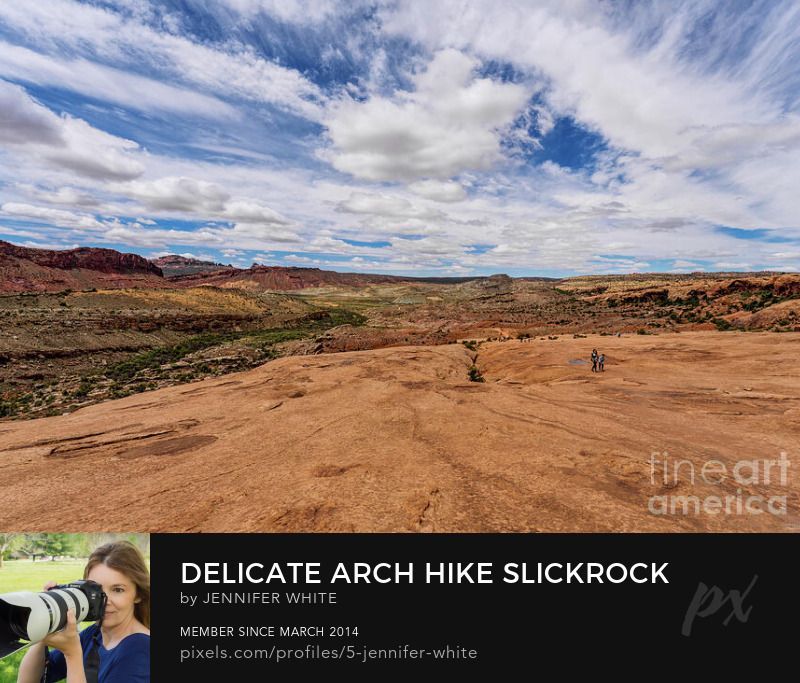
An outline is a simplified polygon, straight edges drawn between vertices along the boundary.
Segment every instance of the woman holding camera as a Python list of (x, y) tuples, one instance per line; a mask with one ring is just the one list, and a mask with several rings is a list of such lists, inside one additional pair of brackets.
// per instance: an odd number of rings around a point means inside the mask
[[(150, 683), (150, 576), (143, 557), (134, 545), (126, 541), (106, 544), (96, 549), (89, 558), (83, 577), (100, 584), (107, 597), (105, 612), (101, 620), (79, 633), (74, 611), (70, 608), (66, 627), (31, 646), (20, 664), (17, 683), (40, 683), (43, 676), (45, 683), (64, 681), (68, 683)], [(49, 582), (44, 588), (48, 590), (57, 584)], [(47, 646), (57, 649), (49, 652)]]

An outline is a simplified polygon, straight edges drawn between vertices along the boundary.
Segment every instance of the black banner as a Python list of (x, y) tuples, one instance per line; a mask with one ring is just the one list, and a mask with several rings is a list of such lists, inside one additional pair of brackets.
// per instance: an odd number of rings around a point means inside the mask
[[(763, 648), (777, 654), (796, 642), (796, 631), (784, 619), (800, 605), (793, 554), (798, 540), (790, 535), (270, 535), (153, 535), (152, 558), (154, 607), (153, 674), (156, 681), (176, 676), (230, 677), (234, 680), (325, 670), (357, 677), (398, 670), (411, 674), (432, 670), (457, 673), (519, 671), (520, 667), (551, 660), (564, 672), (587, 665), (587, 657), (601, 657), (598, 666), (612, 654), (649, 652), (655, 657), (708, 659), (709, 648)], [(574, 657), (564, 657), (564, 647), (575, 647)]]

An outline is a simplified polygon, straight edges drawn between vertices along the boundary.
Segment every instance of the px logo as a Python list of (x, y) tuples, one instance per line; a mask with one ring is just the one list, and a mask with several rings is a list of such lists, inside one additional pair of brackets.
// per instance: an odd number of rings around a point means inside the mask
[(746, 623), (752, 610), (752, 606), (744, 610), (745, 600), (758, 578), (755, 574), (750, 583), (744, 591), (733, 589), (727, 595), (717, 586), (708, 587), (704, 583), (700, 582), (686, 613), (682, 627), (682, 635), (690, 636), (694, 622), (697, 617), (705, 618), (717, 613), (728, 603), (730, 610), (722, 625), (727, 626), (734, 616), (742, 623)]

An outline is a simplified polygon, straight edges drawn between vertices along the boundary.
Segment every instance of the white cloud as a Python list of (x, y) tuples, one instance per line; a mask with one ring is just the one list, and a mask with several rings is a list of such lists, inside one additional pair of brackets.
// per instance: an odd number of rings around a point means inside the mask
[[(770, 12), (728, 12), (723, 2), (659, 6), (645, 3), (621, 12), (612, 5), (544, 2), (536, 5), (516, 0), (499, 3), (482, 0), (425, 4), (403, 1), (381, 6), (384, 30), (418, 41), (431, 51), (447, 46), (487, 59), (514, 64), (517, 69), (546, 78), (544, 111), (535, 111), (545, 133), (555, 116), (570, 116), (600, 135), (614, 147), (631, 152), (620, 168), (613, 160), (593, 179), (615, 191), (620, 189), (620, 175), (650, 202), (625, 201), (630, 211), (651, 211), (654, 204), (668, 214), (671, 203), (691, 204), (689, 215), (740, 225), (767, 224), (777, 227), (796, 224), (798, 167), (796, 159), (800, 152), (796, 111), (800, 81), (795, 68), (800, 9), (788, 4), (772, 6)], [(623, 190), (631, 201), (631, 186)]]
[(224, 4), (246, 16), (251, 17), (260, 12), (287, 22), (303, 24), (320, 22), (334, 15), (337, 10), (341, 8), (341, 4), (335, 0), (220, 0)]
[(222, 212), (230, 195), (219, 186), (214, 183), (183, 177), (167, 177), (152, 181), (136, 181), (116, 186), (116, 189), (142, 202), (146, 208), (158, 211), (201, 212), (216, 213)]
[(183, 230), (154, 228), (117, 224), (105, 230), (103, 237), (108, 241), (124, 243), (147, 248), (157, 248), (187, 246), (194, 246), (202, 248), (226, 248), (232, 245), (244, 250), (285, 249), (287, 244), (297, 244), (302, 242), (301, 236), (288, 230), (271, 225), (249, 224), (238, 224), (233, 227), (206, 226), (193, 230)]
[(206, 220), (214, 218), (244, 225), (240, 230), (246, 230), (245, 224), (258, 224), (267, 226), (287, 225), (291, 222), (274, 210), (258, 201), (244, 197), (233, 197), (224, 187), (217, 183), (199, 180), (194, 178), (169, 176), (153, 180), (132, 182), (114, 185), (112, 189), (140, 201), (147, 209), (168, 214), (177, 212), (196, 215)]
[[(44, 0), (34, 3), (0, 2), (4, 46), (0, 46), (0, 69), (18, 80), (71, 89), (82, 97), (59, 97), (72, 112), (110, 113), (87, 98), (116, 103), (139, 113), (119, 111), (113, 128), (149, 147), (98, 130), (83, 120), (49, 110), (18, 86), (0, 82), (0, 193), (6, 234), (29, 238), (32, 222), (40, 242), (114, 242), (170, 251), (215, 249), (247, 258), (243, 250), (287, 250), (327, 267), (343, 268), (341, 257), (366, 259), (354, 264), (369, 270), (467, 272), (478, 268), (594, 272), (639, 269), (665, 258), (678, 270), (702, 262), (792, 268), (799, 261), (795, 245), (736, 240), (715, 227), (768, 228), (791, 239), (799, 238), (797, 188), (800, 184), (799, 76), (795, 67), (800, 10), (776, 4), (750, 34), (747, 22), (720, 3), (635, 4), (622, 12), (611, 3), (542, 1), (380, 2), (376, 19), (334, 32), (357, 14), (347, 4), (227, 0), (229, 7), (197, 1), (178, 7), (138, 0), (97, 3)], [(551, 162), (536, 166), (507, 148), (518, 141), (521, 119), (538, 135), (552, 134), (561, 117), (570, 117), (609, 143), (582, 171)], [(353, 58), (354, 80), (342, 86), (353, 96), (333, 100), (302, 73), (262, 58), (260, 40), (281, 40), (268, 28), (291, 22), (290, 32), (305, 55), (319, 49), (325, 59)], [(230, 41), (201, 43), (184, 29), (185, 11), (219, 23)], [(718, 40), (688, 38), (688, 31), (710, 12)], [(329, 125), (327, 133), (317, 128), (276, 116), (272, 106)], [(332, 168), (299, 155), (323, 145)], [(511, 64), (517, 85), (479, 74), (506, 70)], [(361, 242), (390, 241), (392, 246), (380, 250), (346, 244), (343, 237)], [(206, 224), (191, 230), (168, 229), (172, 218)], [(219, 126), (183, 113), (225, 118)], [(497, 245), (480, 255), (470, 244)], [(598, 260), (603, 252), (627, 257)], [(230, 118), (227, 107), (247, 114)]]
[(447, 49), (437, 52), (425, 71), (412, 77), (415, 88), (413, 92), (397, 91), (392, 98), (376, 96), (362, 103), (346, 97), (330, 107), (326, 123), (332, 146), (324, 155), (337, 169), (368, 180), (414, 180), (420, 178), (448, 178), (468, 169), (487, 169), (503, 158), (500, 146), (501, 133), (509, 126), (527, 101), (528, 91), (519, 85), (472, 77), (478, 61), (458, 51)]
[(144, 111), (160, 111), (190, 115), (198, 115), (219, 118), (234, 118), (238, 115), (235, 109), (217, 98), (174, 86), (118, 69), (102, 65), (83, 59), (65, 59), (61, 57), (50, 57), (25, 48), (0, 41), (0, 76), (39, 85), (63, 88), (97, 99)]
[(22, 88), (0, 80), (0, 142), (7, 144), (20, 145), (32, 142), (43, 144), (60, 146), (64, 144), (62, 133), (62, 123), (55, 115), (43, 106), (34, 101)]
[(423, 7), (407, 1), (387, 10), (385, 17), (387, 27), (422, 40), (433, 50), (444, 44), (540, 71), (549, 79), (548, 102), (560, 112), (573, 112), (582, 121), (601, 130), (618, 146), (642, 151), (651, 156), (668, 156), (681, 142), (681, 132), (695, 126), (720, 125), (757, 116), (763, 112), (757, 101), (743, 97), (738, 88), (723, 79), (679, 69), (669, 54), (659, 51), (633, 53), (629, 35), (610, 31), (596, 11), (587, 10), (585, 3), (548, 5), (532, 8), (527, 2), (513, 1), (498, 3), (478, 0), (468, 3), (469, 11), (459, 2), (442, 2)]
[(0, 138), (12, 151), (36, 158), (41, 158), (51, 165), (73, 171), (85, 176), (98, 179), (132, 179), (142, 174), (144, 167), (140, 159), (139, 147), (135, 142), (111, 135), (91, 126), (83, 120), (66, 115), (60, 117), (33, 99), (19, 86), (0, 80), (0, 110), (7, 128), (5, 134), (0, 132)]
[(718, 261), (713, 264), (715, 268), (728, 270), (735, 271), (748, 271), (752, 270), (752, 265), (748, 262), (744, 262), (740, 261), (736, 262), (722, 261)]
[(361, 192), (353, 192), (348, 199), (338, 204), (337, 210), (348, 213), (361, 214), (400, 218), (414, 218), (424, 220), (433, 220), (444, 217), (440, 212), (416, 207), (409, 201), (401, 197)]
[[(136, 107), (136, 100), (125, 95), (127, 89), (138, 92), (145, 101), (156, 107), (160, 96), (166, 98), (161, 106), (183, 106), (176, 98), (179, 83), (227, 97), (232, 95), (258, 102), (272, 104), (316, 121), (320, 115), (320, 102), (324, 97), (319, 88), (297, 71), (258, 57), (253, 50), (239, 43), (205, 45), (169, 31), (158, 31), (134, 18), (129, 19), (111, 10), (69, 0), (49, 0), (45, 3), (0, 3), (0, 21), (35, 43), (42, 51), (26, 68), (16, 54), (8, 68), (27, 69), (25, 78), (50, 80), (59, 70), (55, 61), (42, 53), (55, 53), (62, 59), (64, 50), (90, 55), (94, 61), (77, 61), (75, 74), (66, 73), (63, 85), (80, 90), (96, 88), (96, 78), (108, 85), (112, 96), (124, 99), (127, 105)], [(230, 108), (204, 93), (191, 93), (181, 88), (182, 97), (202, 111), (230, 114)], [(147, 93), (146, 80), (129, 72), (145, 65), (158, 72), (163, 80), (170, 80), (173, 85), (155, 84), (153, 93)], [(94, 63), (113, 61), (118, 70)]]
[(105, 228), (104, 224), (96, 220), (94, 216), (90, 214), (76, 212), (15, 202), (8, 202), (0, 206), (0, 212), (8, 216), (46, 222), (57, 226), (69, 228), (77, 228), (83, 230), (95, 230)]
[(73, 187), (65, 186), (50, 190), (28, 186), (23, 188), (34, 198), (38, 200), (53, 204), (69, 206), (92, 207), (96, 207), (100, 204), (99, 200), (89, 193), (85, 192)]
[(45, 158), (58, 165), (89, 177), (100, 179), (129, 179), (138, 177), (144, 170), (143, 163), (132, 154), (139, 151), (139, 145), (135, 142), (111, 135), (91, 126), (83, 120), (64, 116), (62, 133), (65, 143), (64, 147), (52, 147), (44, 153)]
[(233, 221), (238, 221), (243, 223), (286, 224), (290, 222), (277, 212), (262, 204), (253, 200), (241, 199), (236, 199), (227, 203), (220, 217)]
[(458, 183), (450, 181), (446, 182), (428, 179), (415, 182), (409, 185), (408, 188), (413, 193), (434, 201), (447, 203), (460, 201), (466, 198), (466, 193), (462, 185)]

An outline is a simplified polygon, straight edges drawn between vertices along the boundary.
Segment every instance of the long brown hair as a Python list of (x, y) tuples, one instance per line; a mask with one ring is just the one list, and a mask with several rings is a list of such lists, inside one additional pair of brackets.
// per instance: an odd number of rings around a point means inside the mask
[(150, 626), (151, 602), (150, 575), (143, 556), (136, 546), (128, 541), (116, 541), (98, 547), (90, 556), (84, 572), (84, 579), (88, 578), (89, 573), (95, 566), (102, 564), (122, 573), (132, 581), (136, 588), (136, 596), (139, 600), (134, 606), (134, 617), (149, 630)]

